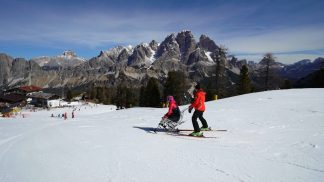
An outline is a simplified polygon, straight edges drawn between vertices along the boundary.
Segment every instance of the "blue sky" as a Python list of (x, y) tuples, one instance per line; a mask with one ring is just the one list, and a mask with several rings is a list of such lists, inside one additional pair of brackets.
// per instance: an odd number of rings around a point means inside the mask
[(25, 0), (0, 0), (0, 20), (1, 24), (0, 33), (0, 51), (15, 57), (31, 58), (46, 55), (52, 56), (61, 54), (65, 50), (73, 50), (81, 57), (90, 58), (98, 55), (101, 50), (106, 50), (118, 45), (136, 45), (143, 42), (149, 42), (154, 39), (160, 42), (169, 34), (183, 30), (191, 30), (198, 41), (200, 34), (205, 34), (212, 38), (217, 44), (227, 47), (230, 53), (240, 58), (245, 58), (259, 62), (264, 53), (273, 52), (278, 61), (285, 63), (291, 63), (305, 58), (312, 59), (319, 57), (324, 57), (324, 0), (296, 0), (292, 1), (282, 0), (251, 0), (247, 1), (231, 0), (136, 0), (108, 0), (104, 1), (94, 0)]

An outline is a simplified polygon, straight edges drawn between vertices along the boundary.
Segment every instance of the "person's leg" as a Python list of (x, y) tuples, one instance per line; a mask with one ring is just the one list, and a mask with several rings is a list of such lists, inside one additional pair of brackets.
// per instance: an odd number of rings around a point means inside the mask
[(199, 114), (198, 111), (195, 111), (192, 116), (192, 121), (193, 127), (195, 132), (200, 132), (199, 123), (198, 125), (197, 119)]
[(202, 111), (198, 111), (198, 117), (202, 124), (203, 129), (204, 128), (208, 128), (208, 126), (207, 122), (203, 117), (203, 112)]

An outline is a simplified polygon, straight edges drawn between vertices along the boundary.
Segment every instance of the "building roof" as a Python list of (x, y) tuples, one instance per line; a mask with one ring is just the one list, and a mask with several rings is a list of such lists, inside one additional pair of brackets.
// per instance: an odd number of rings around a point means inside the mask
[(54, 99), (59, 98), (59, 96), (54, 94), (48, 93), (39, 92), (36, 92), (28, 94), (28, 97), (42, 99)]
[(0, 95), (0, 102), (4, 102), (13, 103), (21, 102), (21, 101), (25, 100), (26, 97), (22, 95), (14, 93), (10, 93), (12, 94)]

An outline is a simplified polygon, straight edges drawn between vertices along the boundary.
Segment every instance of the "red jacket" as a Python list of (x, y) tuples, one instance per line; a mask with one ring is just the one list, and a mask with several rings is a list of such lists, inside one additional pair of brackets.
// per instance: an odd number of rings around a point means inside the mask
[(177, 108), (177, 105), (175, 101), (171, 101), (169, 104), (169, 108), (168, 113), (165, 114), (165, 117), (168, 117), (172, 115), (173, 114), (173, 110)]
[(196, 109), (195, 110), (201, 111), (205, 111), (205, 97), (206, 93), (201, 89), (199, 89), (194, 95), (194, 102), (189, 106)]

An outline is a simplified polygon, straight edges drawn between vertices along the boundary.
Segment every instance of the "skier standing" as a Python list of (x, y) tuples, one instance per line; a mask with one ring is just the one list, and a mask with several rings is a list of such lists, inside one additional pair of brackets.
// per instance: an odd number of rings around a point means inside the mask
[[(207, 121), (203, 118), (203, 114), (205, 110), (205, 96), (206, 94), (200, 86), (200, 85), (198, 82), (195, 87), (194, 97), (194, 101), (193, 102), (189, 107), (188, 111), (189, 111), (190, 114), (193, 108), (195, 109), (195, 110), (192, 116), (192, 123), (194, 128), (194, 132), (193, 132), (189, 135), (194, 136), (203, 136), (203, 133), (200, 131), (206, 131), (211, 129), (208, 127)], [(202, 128), (199, 128), (199, 125), (197, 121), (197, 119), (198, 117), (202, 124)]]

